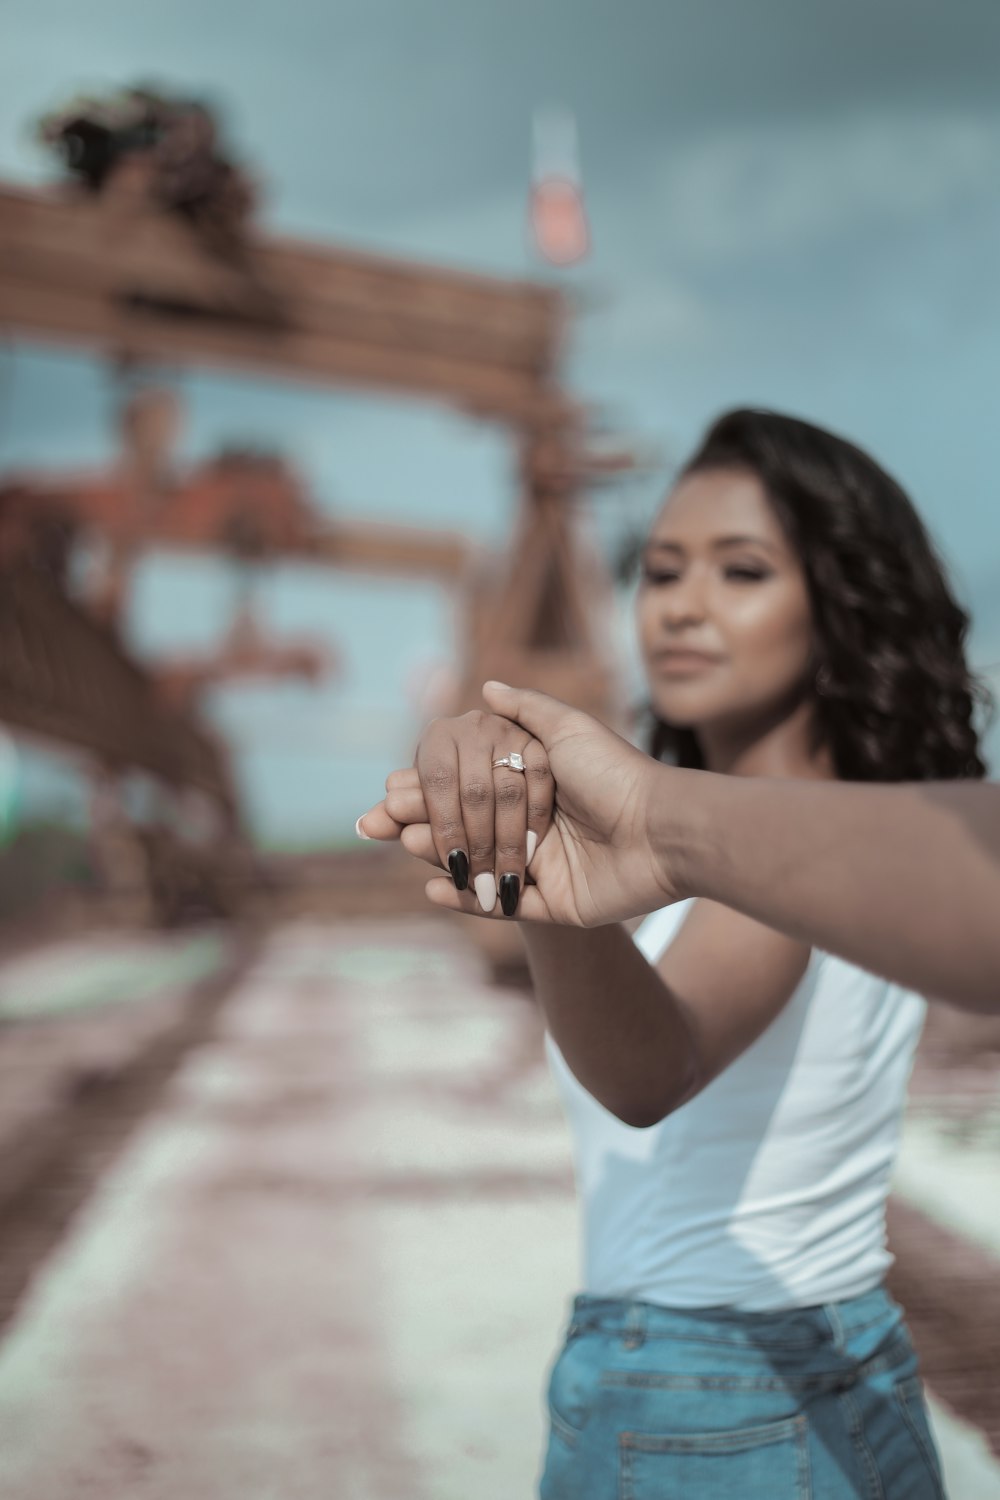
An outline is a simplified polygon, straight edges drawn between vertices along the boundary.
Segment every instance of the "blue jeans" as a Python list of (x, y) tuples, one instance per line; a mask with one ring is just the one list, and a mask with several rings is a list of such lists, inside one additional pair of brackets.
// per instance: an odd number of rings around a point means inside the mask
[(852, 1500), (944, 1500), (938, 1457), (929, 1430), (914, 1352), (899, 1309), (882, 1289), (847, 1301), (778, 1313), (744, 1313), (722, 1309), (683, 1311), (637, 1302), (578, 1296), (562, 1350), (553, 1366), (549, 1390), (551, 1430), (540, 1490), (541, 1500)]

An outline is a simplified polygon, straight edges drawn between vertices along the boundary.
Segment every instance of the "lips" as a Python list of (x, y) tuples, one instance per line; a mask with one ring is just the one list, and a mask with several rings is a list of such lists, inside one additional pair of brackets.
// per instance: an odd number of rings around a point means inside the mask
[(653, 659), (653, 668), (661, 675), (692, 675), (709, 670), (719, 664), (723, 658), (717, 655), (688, 650), (678, 650), (658, 653)]

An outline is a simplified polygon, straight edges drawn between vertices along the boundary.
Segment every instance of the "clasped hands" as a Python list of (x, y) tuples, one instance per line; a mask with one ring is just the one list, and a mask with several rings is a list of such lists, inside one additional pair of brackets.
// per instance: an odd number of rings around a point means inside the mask
[[(619, 920), (672, 902), (684, 894), (655, 845), (653, 812), (660, 790), (656, 775), (666, 770), (594, 719), (542, 694), (487, 682), (484, 688), (485, 710), (433, 721), (421, 737), (413, 767), (392, 772), (386, 782), (386, 797), (358, 820), (359, 836), (385, 841), (399, 840), (410, 854), (449, 874), (431, 879), (426, 891), (433, 904), (474, 915), (589, 927)], [(496, 764), (514, 755), (523, 757), (524, 770)]]

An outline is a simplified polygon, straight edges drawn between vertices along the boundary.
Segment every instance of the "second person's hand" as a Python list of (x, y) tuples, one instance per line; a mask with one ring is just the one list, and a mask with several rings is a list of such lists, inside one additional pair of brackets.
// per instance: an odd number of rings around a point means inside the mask
[[(539, 802), (532, 829), (542, 835), (530, 865), (531, 884), (524, 889), (516, 915), (526, 920), (594, 927), (666, 905), (682, 895), (679, 872), (666, 872), (651, 842), (653, 802), (663, 797), (665, 774), (684, 781), (686, 772), (669, 772), (592, 718), (542, 694), (488, 682), (483, 695), (494, 714), (519, 726), (527, 745), (540, 747), (556, 785), (552, 826), (542, 834), (547, 816)], [(441, 727), (420, 749), (416, 771), (392, 773), (386, 801), (359, 820), (359, 832), (374, 838), (400, 838), (410, 853), (446, 868), (459, 823), (455, 811), (456, 804), (489, 802), (489, 794), (480, 774), (471, 781), (472, 799), (461, 788), (460, 760), (446, 746), (454, 731)], [(477, 902), (458, 880), (437, 879), (427, 886), (431, 901), (450, 909), (480, 914), (488, 903)], [(517, 868), (527, 862), (527, 821), (522, 813), (525, 840)], [(538, 780), (551, 796), (551, 781), (540, 772)], [(439, 727), (463, 722), (441, 720)]]

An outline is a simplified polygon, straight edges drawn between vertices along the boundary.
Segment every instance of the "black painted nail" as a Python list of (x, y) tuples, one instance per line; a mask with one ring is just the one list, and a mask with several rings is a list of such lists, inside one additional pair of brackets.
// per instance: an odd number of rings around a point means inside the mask
[(517, 909), (520, 891), (520, 878), (514, 874), (506, 874), (500, 877), (499, 886), (500, 903), (504, 915), (508, 917), (513, 916)]
[(454, 849), (447, 855), (448, 865), (456, 889), (463, 892), (467, 889), (469, 881), (469, 862), (468, 857), (464, 850)]

